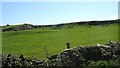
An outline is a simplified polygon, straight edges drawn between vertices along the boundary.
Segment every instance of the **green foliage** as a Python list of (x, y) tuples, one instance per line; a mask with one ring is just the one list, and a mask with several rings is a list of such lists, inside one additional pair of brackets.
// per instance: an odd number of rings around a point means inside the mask
[(114, 66), (119, 67), (120, 63), (117, 61), (120, 61), (120, 60), (114, 59), (112, 59), (108, 61), (98, 60), (100, 61), (90, 61), (90, 64), (87, 66), (97, 66), (98, 68), (107, 67), (105, 68), (110, 67)]

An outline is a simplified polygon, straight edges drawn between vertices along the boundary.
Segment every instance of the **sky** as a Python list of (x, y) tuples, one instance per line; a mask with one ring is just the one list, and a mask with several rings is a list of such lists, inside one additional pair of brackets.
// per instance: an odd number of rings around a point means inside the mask
[(118, 2), (120, 0), (0, 0), (3, 2)]
[(2, 25), (10, 24), (11, 25), (22, 24), (27, 23), (35, 25), (46, 25), (53, 24), (66, 23), (82, 21), (86, 21), (99, 20), (113, 20), (118, 19), (118, 2), (3, 2), (2, 5)]

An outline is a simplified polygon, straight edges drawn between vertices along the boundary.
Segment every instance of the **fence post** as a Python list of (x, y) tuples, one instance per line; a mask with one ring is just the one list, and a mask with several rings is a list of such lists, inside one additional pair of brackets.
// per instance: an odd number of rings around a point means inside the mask
[(67, 43), (67, 49), (71, 48), (70, 47), (70, 43), (68, 41)]

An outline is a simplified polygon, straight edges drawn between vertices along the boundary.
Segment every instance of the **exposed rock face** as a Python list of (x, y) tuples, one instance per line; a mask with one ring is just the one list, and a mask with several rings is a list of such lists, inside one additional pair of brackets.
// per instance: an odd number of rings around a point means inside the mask
[(14, 28), (14, 31), (23, 30), (28, 30), (32, 29), (32, 25), (28, 24), (24, 24), (19, 26), (18, 26)]
[(22, 24), (24, 25), (19, 25), (14, 27), (8, 28), (6, 28), (2, 29), (3, 32), (8, 31), (14, 31), (25, 30), (29, 30), (33, 28), (33, 25), (29, 24)]

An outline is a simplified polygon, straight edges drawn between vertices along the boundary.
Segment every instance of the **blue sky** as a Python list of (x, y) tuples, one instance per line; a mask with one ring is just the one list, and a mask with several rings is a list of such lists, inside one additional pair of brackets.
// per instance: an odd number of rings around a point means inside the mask
[(28, 23), (36, 25), (44, 25), (53, 24), (64, 23), (68, 23), (78, 21), (82, 21), (99, 20), (106, 20), (117, 19), (118, 17), (118, 3), (116, 2), (3, 2), (2, 5), (2, 16), (3, 20), (2, 21), (2, 25), (10, 24), (11, 25), (19, 24)]

